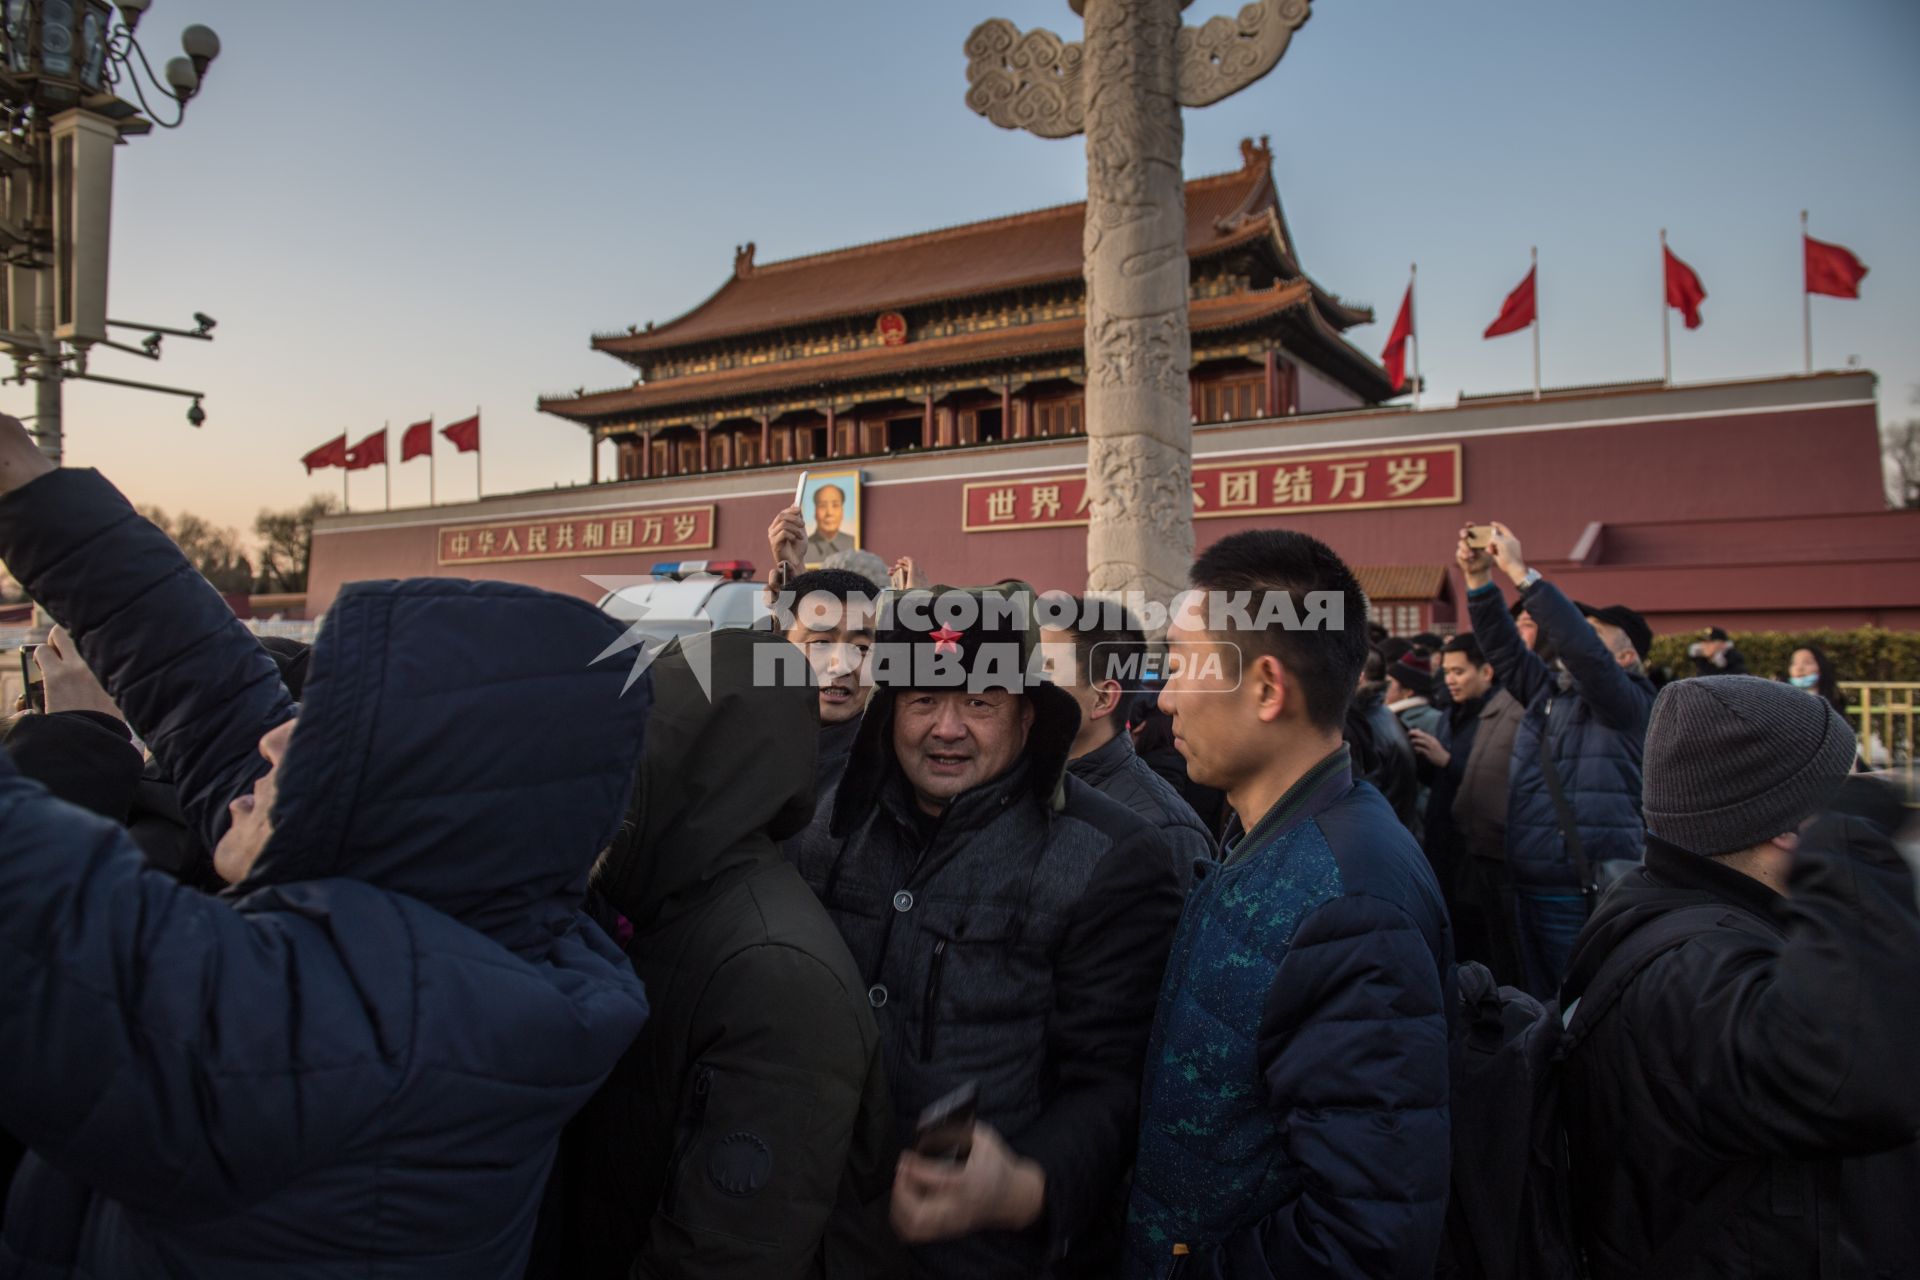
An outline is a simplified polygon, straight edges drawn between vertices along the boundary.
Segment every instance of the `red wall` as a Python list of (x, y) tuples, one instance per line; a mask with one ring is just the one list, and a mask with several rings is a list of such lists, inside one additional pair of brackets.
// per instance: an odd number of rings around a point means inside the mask
[[(1419, 444), (1463, 443), (1463, 504), (1197, 520), (1198, 548), (1240, 528), (1286, 526), (1323, 538), (1353, 565), (1448, 564), (1462, 523), (1501, 519), (1522, 536), (1530, 561), (1563, 566), (1590, 522), (1627, 523), (1743, 519), (1744, 530), (1622, 530), (1601, 545), (1607, 559), (1646, 557), (1646, 567), (1597, 566), (1568, 572), (1593, 575), (1596, 593), (1647, 608), (1663, 631), (1698, 625), (1693, 618), (1778, 615), (1797, 598), (1799, 614), (1830, 620), (1829, 610), (1881, 609), (1889, 622), (1920, 623), (1874, 583), (1871, 569), (1850, 573), (1807, 567), (1787, 581), (1768, 568), (1782, 557), (1759, 553), (1760, 565), (1703, 576), (1674, 562), (1709, 554), (1734, 562), (1753, 538), (1751, 520), (1882, 510), (1879, 445), (1872, 405), (1848, 404), (1729, 416), (1421, 438)], [(966, 475), (923, 482), (884, 483), (898, 468), (887, 459), (864, 459), (864, 544), (885, 558), (911, 553), (935, 582), (976, 583), (1017, 575), (1046, 588), (1080, 589), (1085, 575), (1084, 527), (963, 533), (961, 509)], [(784, 496), (692, 498), (685, 487), (643, 483), (598, 486), (589, 492), (595, 504), (716, 501), (717, 547), (705, 552), (618, 555), (497, 564), (467, 569), (591, 598), (601, 592), (586, 576), (640, 574), (659, 558), (741, 558), (766, 566), (765, 528)], [(391, 528), (322, 532), (315, 541), (308, 616), (322, 612), (342, 583), (362, 578), (437, 574), (435, 529), (477, 516), (471, 508), (457, 516), (393, 512)], [(1267, 425), (1209, 429), (1199, 441), (1207, 460), (1221, 460), (1275, 429)], [(1013, 471), (1033, 455), (1015, 445), (964, 453), (970, 465)], [(1856, 562), (1884, 535), (1854, 531), (1844, 553)], [(503, 519), (518, 508), (513, 498), (490, 499), (486, 518)], [(792, 483), (791, 468), (758, 473), (772, 491)], [(1439, 432), (1454, 415), (1444, 411), (1420, 416)], [(1402, 436), (1373, 442), (1371, 448), (1417, 440)], [(1306, 452), (1336, 452), (1352, 445), (1314, 446)], [(1370, 418), (1355, 417), (1353, 431), (1363, 433)], [(524, 495), (528, 507), (551, 495)]]

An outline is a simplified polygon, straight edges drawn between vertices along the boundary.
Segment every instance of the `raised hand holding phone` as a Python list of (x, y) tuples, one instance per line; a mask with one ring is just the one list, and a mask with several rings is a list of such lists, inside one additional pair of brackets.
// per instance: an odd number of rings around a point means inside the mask
[[(1470, 525), (1461, 527), (1454, 557), (1470, 589), (1484, 585), (1491, 580), (1492, 558), (1487, 548), (1492, 530), (1490, 525)], [(1484, 531), (1486, 537), (1476, 537)]]
[(63, 627), (55, 625), (50, 632), (48, 642), (34, 648), (34, 662), (45, 675), (43, 705), (48, 712), (94, 711), (125, 719), (119, 709), (80, 656), (75, 641)]

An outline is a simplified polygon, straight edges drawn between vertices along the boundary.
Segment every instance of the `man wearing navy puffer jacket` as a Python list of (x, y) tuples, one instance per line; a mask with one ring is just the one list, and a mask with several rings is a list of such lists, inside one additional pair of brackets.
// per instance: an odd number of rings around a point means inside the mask
[[(1525, 561), (1520, 541), (1506, 525), (1493, 521), (1490, 545), (1472, 546), (1464, 528), (1454, 555), (1466, 581), (1472, 630), (1502, 687), (1527, 709), (1515, 737), (1509, 778), (1505, 852), (1516, 900), (1516, 927), (1527, 990), (1542, 1001), (1554, 997), (1597, 892), (1639, 862), (1645, 831), (1641, 810), (1642, 750), (1656, 692), (1643, 667), (1651, 631), (1637, 613), (1619, 606), (1598, 608), (1571, 600)], [(1531, 648), (1524, 642), (1492, 573), (1496, 567), (1515, 584), (1525, 612), (1538, 629)]]
[(646, 1020), (643, 991), (616, 947), (578, 908), (592, 861), (620, 822), (649, 704), (643, 686), (621, 697), (625, 664), (589, 667), (621, 629), (583, 602), (506, 584), (431, 580), (355, 584), (330, 609), (297, 708), (268, 656), (175, 547), (95, 472), (53, 469), (16, 420), (0, 417), (0, 559), (73, 636), (86, 663), (178, 783), (183, 809), (231, 887), (211, 898), (149, 868), (123, 828), (56, 800), (0, 759), (0, 1124), (29, 1147), (7, 1204), (0, 1276), (98, 1278), (519, 1277), (563, 1122), (587, 1100)]
[(1199, 555), (1167, 638), (1177, 662), (1159, 698), (1194, 780), (1223, 789), (1233, 814), (1219, 863), (1198, 864), (1165, 972), (1147, 1055), (1138, 1148), (1126, 1230), (1128, 1280), (1425, 1280), (1433, 1274), (1448, 1192), (1450, 1122), (1447, 1011), (1451, 1004), (1451, 935), (1441, 895), (1426, 856), (1375, 786), (1356, 777), (1341, 731), (1366, 651), (1366, 600), (1351, 570), (1323, 543), (1295, 531), (1255, 530), (1227, 536)]

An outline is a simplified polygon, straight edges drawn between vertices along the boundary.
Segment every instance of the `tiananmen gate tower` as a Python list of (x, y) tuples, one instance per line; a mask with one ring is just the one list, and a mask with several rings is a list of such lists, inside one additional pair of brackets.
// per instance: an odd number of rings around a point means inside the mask
[[(1356, 568), (1382, 622), (1400, 633), (1462, 621), (1460, 585), (1450, 566), (1455, 532), (1465, 522), (1503, 519), (1525, 538), (1529, 558), (1586, 601), (1630, 603), (1662, 632), (1702, 627), (1920, 626), (1920, 513), (1885, 510), (1873, 374), (1851, 371), (1672, 386), (1657, 381), (1460, 398), (1455, 406), (1417, 410), (1382, 404), (1395, 393), (1379, 363), (1343, 335), (1374, 317), (1307, 275), (1285, 219), (1265, 139), (1242, 142), (1240, 168), (1187, 182), (1196, 544), (1248, 527), (1286, 525), (1324, 539)], [(657, 561), (744, 559), (766, 567), (766, 524), (792, 497), (798, 472), (831, 473), (863, 549), (916, 557), (931, 581), (982, 583), (1013, 576), (1076, 592), (1085, 586), (1082, 204), (1071, 204), (762, 265), (746, 244), (716, 292), (675, 320), (592, 337), (592, 347), (631, 367), (627, 386), (538, 399), (538, 408), (580, 425), (592, 440), (592, 482), (575, 488), (492, 495), (473, 503), (326, 517), (316, 529), (306, 612), (318, 617), (345, 581), (421, 574), (505, 578), (597, 599), (591, 576), (644, 574)]]

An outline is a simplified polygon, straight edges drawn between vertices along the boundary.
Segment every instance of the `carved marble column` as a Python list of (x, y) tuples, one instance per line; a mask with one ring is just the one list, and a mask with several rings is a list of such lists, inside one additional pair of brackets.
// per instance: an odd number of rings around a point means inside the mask
[(1309, 13), (1310, 0), (1259, 0), (1196, 27), (1182, 26), (1180, 13), (1192, 0), (1069, 0), (1085, 21), (1084, 42), (1067, 42), (1044, 28), (1023, 32), (1002, 18), (982, 22), (967, 39), (968, 106), (998, 125), (1057, 139), (1085, 131), (1089, 174), (1085, 237), (1088, 476), (1088, 590), (1096, 594), (1140, 591), (1164, 603), (1181, 589), (1192, 554), (1190, 354), (1181, 108), (1209, 105), (1256, 81), (1272, 69)]
[(1084, 234), (1087, 318), (1085, 343), (1089, 513), (1087, 590), (1099, 594), (1136, 591), (1163, 602), (1181, 590), (1193, 552), (1188, 371), (1190, 356), (1181, 119), (1177, 101), (1176, 48), (1182, 0), (1085, 0), (1084, 89), (1088, 195)]

